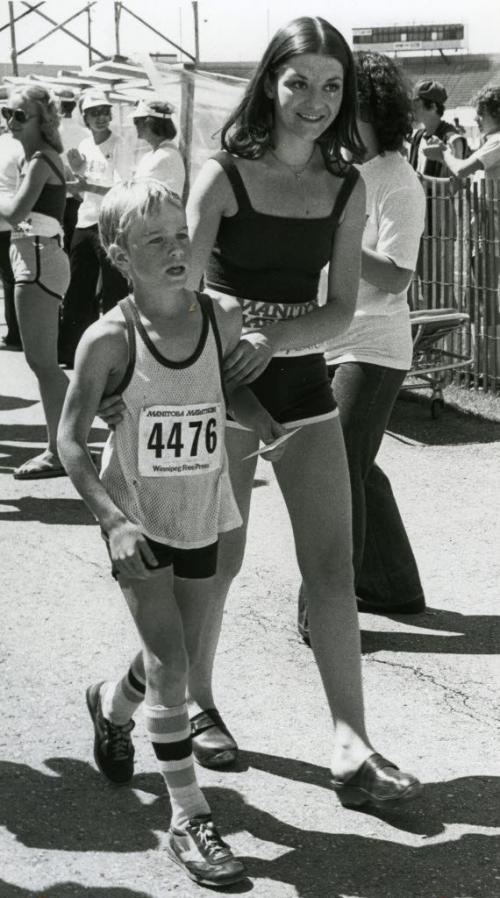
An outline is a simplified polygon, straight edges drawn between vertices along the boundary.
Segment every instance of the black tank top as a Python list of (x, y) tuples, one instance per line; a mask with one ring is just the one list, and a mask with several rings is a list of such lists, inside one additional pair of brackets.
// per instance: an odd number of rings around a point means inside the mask
[(330, 215), (319, 218), (287, 218), (259, 212), (253, 208), (241, 175), (232, 156), (226, 152), (220, 152), (214, 158), (224, 170), (231, 184), (238, 206), (238, 212), (233, 216), (222, 218), (212, 253), (206, 270), (206, 285), (214, 290), (244, 298), (284, 303), (302, 303), (316, 298), (321, 270), (331, 259), (334, 234), (343, 211), (359, 175), (355, 168), (348, 169)]
[(40, 158), (44, 160), (59, 178), (61, 182), (60, 184), (51, 184), (45, 183), (40, 194), (31, 211), (41, 213), (56, 219), (62, 227), (66, 200), (66, 182), (63, 174), (49, 157), (44, 153), (39, 151), (33, 155), (32, 159)]

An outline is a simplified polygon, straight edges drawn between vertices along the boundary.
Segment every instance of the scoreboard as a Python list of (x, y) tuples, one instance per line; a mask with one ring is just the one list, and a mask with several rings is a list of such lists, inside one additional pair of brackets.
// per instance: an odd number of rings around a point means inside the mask
[(462, 49), (464, 45), (465, 28), (463, 24), (440, 24), (434, 25), (385, 26), (369, 28), (353, 28), (353, 50), (376, 50), (380, 52), (397, 51), (417, 51), (449, 49)]

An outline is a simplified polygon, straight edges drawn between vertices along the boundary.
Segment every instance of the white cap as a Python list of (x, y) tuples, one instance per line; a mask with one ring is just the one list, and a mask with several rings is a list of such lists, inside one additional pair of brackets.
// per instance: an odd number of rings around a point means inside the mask
[(174, 107), (170, 103), (159, 100), (152, 100), (140, 99), (137, 103), (132, 115), (132, 119), (137, 119), (149, 117), (157, 118), (163, 120), (171, 118), (174, 112)]
[(100, 91), (88, 90), (90, 91), (85, 92), (80, 99), (80, 108), (82, 113), (89, 109), (104, 106), (112, 107), (112, 104), (107, 97), (104, 92)]

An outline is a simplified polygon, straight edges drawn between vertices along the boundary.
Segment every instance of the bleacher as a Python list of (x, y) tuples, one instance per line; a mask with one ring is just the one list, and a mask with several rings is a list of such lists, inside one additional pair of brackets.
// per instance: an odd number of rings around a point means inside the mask
[(454, 108), (470, 106), (473, 99), (480, 89), (489, 84), (500, 85), (500, 54), (458, 54), (432, 55), (413, 57), (399, 55), (398, 61), (405, 71), (410, 82), (414, 82), (426, 79), (442, 82), (448, 93), (447, 107)]
[[(471, 101), (480, 89), (490, 83), (500, 84), (500, 54), (470, 54), (448, 53), (444, 56), (432, 55), (413, 57), (401, 53), (396, 59), (407, 74), (408, 79), (411, 83), (426, 79), (438, 80), (444, 85), (448, 93), (447, 107), (451, 109), (470, 106)], [(199, 65), (199, 70), (244, 78), (249, 78), (256, 67), (256, 62), (204, 62)]]

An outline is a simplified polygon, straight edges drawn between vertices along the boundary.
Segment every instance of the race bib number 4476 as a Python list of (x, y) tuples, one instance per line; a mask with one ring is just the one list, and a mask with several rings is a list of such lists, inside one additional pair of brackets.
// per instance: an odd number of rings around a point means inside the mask
[(222, 409), (220, 403), (202, 403), (198, 405), (175, 406), (167, 405), (158, 405), (142, 408), (139, 421), (139, 434), (138, 459), (139, 475), (146, 477), (162, 477), (201, 474), (220, 469), (223, 433), (222, 422)]

